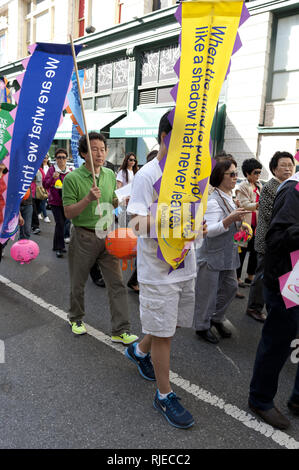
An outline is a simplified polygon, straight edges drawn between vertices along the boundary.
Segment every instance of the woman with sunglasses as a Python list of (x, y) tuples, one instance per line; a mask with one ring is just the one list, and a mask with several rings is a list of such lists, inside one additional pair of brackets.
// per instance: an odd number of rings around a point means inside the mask
[(64, 239), (66, 216), (65, 218), (62, 202), (62, 185), (65, 177), (71, 169), (67, 169), (67, 164), (68, 155), (66, 149), (58, 148), (55, 153), (55, 164), (48, 170), (43, 183), (44, 188), (48, 190), (49, 196), (48, 200), (55, 220), (55, 229), (53, 241), (53, 251), (55, 251), (58, 258), (62, 258), (65, 251), (66, 253)]
[(212, 325), (223, 339), (231, 336), (231, 332), (224, 324), (226, 311), (236, 294), (238, 285), (236, 271), (240, 263), (237, 245), (234, 242), (234, 234), (239, 230), (240, 224), (247, 213), (243, 208), (237, 208), (232, 196), (232, 192), (237, 182), (237, 162), (232, 158), (218, 160), (210, 177), (210, 183), (215, 189), (209, 197), (205, 217), (208, 233), (197, 253), (198, 272), (196, 281), (195, 298), (194, 326), (199, 337), (211, 343), (215, 344), (220, 341), (211, 329)]
[[(257, 265), (257, 254), (254, 248), (254, 244), (255, 232), (257, 224), (258, 214), (259, 199), (262, 187), (258, 180), (259, 180), (262, 168), (262, 164), (254, 158), (243, 160), (242, 171), (246, 179), (241, 183), (240, 183), (236, 189), (236, 196), (240, 206), (249, 211), (249, 214), (245, 217), (244, 222), (248, 223), (252, 228), (253, 232), (253, 236), (249, 242), (247, 247), (241, 248), (240, 259), (240, 266), (237, 271), (238, 283), (240, 287), (245, 287), (245, 284), (250, 285), (254, 277)], [(241, 276), (244, 260), (247, 252), (249, 252), (249, 257), (247, 269), (247, 273), (244, 284), (242, 281)]]
[[(128, 184), (132, 183), (135, 175), (138, 170), (137, 161), (136, 155), (132, 152), (127, 153), (119, 170), (116, 177), (117, 183), (117, 187), (118, 189)], [(133, 291), (139, 295), (139, 287), (137, 279), (137, 268), (135, 268), (132, 275), (128, 281), (127, 286)], [(124, 224), (128, 225), (129, 217), (125, 215), (125, 220), (121, 215), (119, 218), (119, 222), (120, 226)], [(128, 197), (125, 202), (126, 206), (128, 203), (129, 199)], [(126, 214), (124, 210), (122, 214)], [(123, 204), (120, 206), (124, 208)]]
[(132, 152), (128, 152), (130, 153), (127, 153), (121, 165), (117, 174), (116, 181), (117, 179), (117, 187), (118, 189), (132, 182), (134, 178), (134, 176), (138, 170), (137, 161), (136, 155)]

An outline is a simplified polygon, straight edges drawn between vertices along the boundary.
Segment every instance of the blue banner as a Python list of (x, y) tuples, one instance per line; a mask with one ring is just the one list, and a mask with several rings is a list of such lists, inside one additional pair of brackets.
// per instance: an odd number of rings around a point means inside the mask
[[(6, 205), (3, 225), (0, 229), (0, 242), (13, 236), (18, 228), (18, 216), (20, 201), (28, 189), (41, 163), (48, 151), (59, 124), (70, 82), (74, 64), (70, 45), (43, 43), (38, 43), (35, 48), (29, 60), (24, 76), (19, 96), (10, 152), (9, 175), (7, 189)], [(80, 51), (81, 46), (75, 46), (76, 54)]]
[[(80, 101), (78, 86), (76, 75), (75, 71), (72, 76), (72, 87), (68, 94), (69, 105), (67, 109), (68, 112), (71, 113), (73, 122), (78, 126), (77, 130), (81, 136), (85, 133), (84, 128), (84, 124), (81, 106)], [(80, 87), (82, 91), (84, 84), (84, 69), (78, 71)]]
[(80, 135), (77, 130), (76, 126), (73, 123), (72, 127), (71, 146), (71, 148), (72, 156), (75, 168), (78, 168), (83, 162), (84, 164), (84, 159), (81, 158), (78, 151), (78, 143), (81, 136)]

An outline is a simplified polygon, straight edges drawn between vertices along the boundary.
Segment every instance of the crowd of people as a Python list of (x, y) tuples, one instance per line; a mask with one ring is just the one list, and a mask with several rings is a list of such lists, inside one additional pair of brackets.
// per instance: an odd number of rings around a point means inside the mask
[[(209, 195), (200, 248), (190, 250), (181, 269), (169, 271), (169, 266), (157, 257), (157, 243), (150, 235), (154, 220), (148, 208), (158, 198), (153, 184), (163, 175), (159, 163), (167, 153), (165, 138), (171, 130), (167, 112), (160, 120), (158, 139), (159, 149), (148, 153), (146, 164), (139, 169), (136, 155), (132, 152), (126, 155), (117, 174), (105, 164), (108, 152), (106, 138), (101, 134), (92, 131), (89, 135), (91, 156), (88, 151), (87, 136), (82, 136), (78, 145), (79, 154), (85, 163), (72, 171), (67, 165), (67, 150), (56, 149), (54, 166), (46, 157), (20, 206), (20, 239), (40, 234), (39, 221), (50, 222), (47, 207), (51, 207), (55, 224), (53, 248), (58, 258), (62, 258), (69, 241), (68, 260), (70, 283), (70, 307), (68, 317), (71, 330), (75, 335), (86, 334), (84, 290), (89, 274), (98, 286), (107, 288), (111, 319), (111, 340), (126, 345), (126, 357), (134, 363), (143, 378), (158, 383), (153, 405), (172, 426), (188, 429), (196, 422), (172, 389), (169, 378), (170, 366), (171, 342), (177, 327), (193, 328), (198, 339), (215, 344), (222, 338), (229, 338), (233, 335), (225, 316), (235, 296), (244, 297), (238, 289), (249, 286), (249, 300), (244, 312), (256, 321), (264, 323), (261, 340), (258, 347), (250, 389), (249, 408), (265, 421), (278, 429), (286, 429), (290, 423), (275, 406), (274, 399), (277, 390), (279, 374), (291, 351), (291, 341), (296, 337), (299, 315), (299, 305), (286, 309), (279, 288), (278, 278), (291, 270), (290, 253), (299, 249), (299, 193), (298, 189), (299, 173), (295, 173), (295, 159), (289, 152), (277, 151), (270, 160), (269, 168), (273, 176), (263, 187), (259, 181), (263, 165), (253, 157), (242, 162), (243, 180), (238, 184), (237, 162), (232, 155), (223, 152), (216, 157), (216, 164), (211, 174)], [(138, 236), (136, 267), (126, 286), (124, 282), (119, 260), (107, 251), (104, 238), (98, 236), (97, 229), (100, 220), (105, 231), (110, 230), (100, 209), (101, 204), (108, 203), (115, 208), (119, 205), (115, 190), (131, 184), (130, 196), (120, 202), (119, 224), (129, 224)], [(140, 319), (144, 336), (140, 340), (131, 330), (126, 287), (139, 294)], [(295, 415), (299, 415), (299, 372), (287, 406)], [(235, 234), (247, 225), (251, 227), (252, 236), (242, 248), (235, 242)], [(0, 223), (2, 214), (4, 184), (2, 177), (6, 170), (0, 164)], [(242, 271), (247, 252), (248, 258), (246, 275), (243, 282)]]

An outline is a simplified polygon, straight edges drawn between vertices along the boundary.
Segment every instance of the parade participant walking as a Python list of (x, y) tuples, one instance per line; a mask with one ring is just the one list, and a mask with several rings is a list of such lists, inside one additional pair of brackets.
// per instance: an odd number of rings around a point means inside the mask
[(224, 324), (226, 310), (236, 294), (238, 285), (236, 271), (240, 263), (237, 245), (234, 242), (234, 235), (238, 230), (236, 222), (243, 221), (248, 212), (241, 208), (237, 208), (232, 198), (232, 191), (237, 181), (237, 162), (232, 158), (218, 160), (211, 175), (210, 183), (215, 189), (209, 197), (205, 217), (208, 229), (208, 234), (197, 253), (198, 271), (196, 285), (194, 320), (194, 326), (199, 337), (213, 344), (218, 343), (218, 338), (211, 329), (211, 325), (216, 328), (221, 337), (226, 338), (231, 337), (231, 332)]
[[(116, 177), (118, 189), (128, 184), (132, 183), (136, 174), (138, 170), (137, 160), (136, 155), (132, 152), (127, 153), (119, 170)], [(127, 283), (127, 286), (136, 293), (139, 294), (139, 287), (137, 279), (137, 271), (136, 266), (131, 276)], [(123, 203), (121, 203), (121, 207), (123, 211), (118, 218), (120, 226), (126, 225), (127, 227), (129, 220), (128, 216), (127, 218), (126, 205), (128, 204), (129, 198)]]
[(259, 215), (256, 232), (254, 247), (257, 253), (257, 265), (255, 277), (250, 286), (250, 289), (246, 313), (257, 321), (264, 322), (267, 316), (262, 311), (264, 306), (263, 287), (264, 253), (265, 255), (265, 239), (269, 226), (272, 214), (273, 205), (277, 190), (279, 185), (294, 174), (295, 164), (293, 156), (287, 152), (283, 152), (277, 151), (270, 160), (269, 167), (271, 172), (274, 176), (263, 187), (259, 201)]
[(48, 171), (44, 181), (44, 187), (49, 193), (49, 201), (55, 221), (55, 228), (53, 242), (53, 251), (55, 251), (58, 258), (62, 258), (64, 252), (66, 252), (64, 239), (66, 218), (64, 212), (62, 202), (62, 185), (65, 177), (70, 172), (66, 164), (68, 156), (66, 149), (58, 148), (55, 153), (55, 158), (56, 162)]
[(135, 175), (138, 170), (137, 159), (134, 153), (130, 152), (131, 153), (127, 153), (120, 167), (116, 177), (117, 183), (117, 188), (119, 188), (131, 183), (132, 183)]
[[(39, 220), (44, 220), (45, 223), (51, 223), (50, 219), (47, 214), (47, 208), (46, 210), (47, 204), (47, 199), (41, 199), (40, 202), (39, 206), (38, 215)], [(47, 154), (42, 163), (40, 169), (42, 173), (43, 176), (42, 181), (42, 185), (43, 185), (45, 177), (47, 173), (50, 168), (49, 161), (49, 155)]]
[[(279, 375), (282, 368), (292, 351), (291, 346), (292, 340), (296, 337), (299, 324), (299, 304), (287, 309), (280, 292), (279, 277), (291, 271), (292, 267), (290, 253), (299, 249), (299, 171), (293, 176), (285, 181), (278, 189), (273, 208), (272, 219), (266, 237), (266, 247), (264, 261), (264, 296), (268, 315), (262, 330), (262, 336), (257, 350), (252, 379), (250, 385), (249, 408), (270, 425), (279, 429), (287, 429), (290, 424), (289, 420), (277, 409), (273, 401), (277, 391)], [(297, 370), (294, 387), (287, 405), (291, 412), (295, 415), (299, 415), (299, 366)]]
[(146, 334), (139, 344), (130, 345), (126, 351), (127, 357), (136, 364), (141, 375), (148, 380), (157, 380), (157, 389), (154, 401), (154, 406), (167, 420), (171, 425), (181, 428), (188, 428), (194, 424), (194, 420), (191, 414), (180, 404), (179, 399), (172, 390), (169, 379), (171, 341), (177, 326), (191, 327), (194, 307), (194, 279), (196, 275), (196, 263), (194, 250), (190, 251), (186, 258), (184, 268), (172, 271), (169, 275), (169, 265), (157, 258), (157, 242), (146, 235), (150, 230), (150, 226), (155, 223), (149, 215), (149, 207), (158, 197), (152, 185), (161, 177), (162, 172), (159, 163), (163, 158), (167, 151), (164, 141), (165, 137), (171, 130), (167, 112), (161, 119), (159, 127), (158, 139), (160, 146), (157, 157), (145, 165), (139, 170), (134, 179), (132, 192), (128, 207), (128, 212), (135, 217), (131, 222), (135, 228), (139, 225), (148, 227), (143, 235), (138, 237), (137, 254), (137, 268), (140, 291), (140, 312), (142, 327), (142, 331)]
[[(107, 154), (107, 143), (104, 136), (93, 131), (89, 135), (92, 156), (89, 157), (86, 136), (81, 137), (78, 146), (80, 155), (86, 162), (66, 177), (63, 184), (63, 204), (66, 217), (72, 220), (73, 226), (69, 248), (69, 267), (71, 287), (71, 303), (68, 317), (74, 334), (80, 335), (86, 333), (86, 329), (82, 320), (85, 314), (84, 305), (84, 289), (91, 268), (97, 258), (108, 290), (112, 328), (112, 341), (127, 344), (134, 342), (138, 337), (130, 333), (130, 327), (127, 292), (124, 284), (119, 260), (106, 251), (104, 238), (99, 238), (96, 234), (96, 226), (103, 216), (98, 215), (98, 199), (100, 208), (103, 203), (113, 204), (116, 200), (115, 190), (116, 186), (115, 174), (110, 169), (103, 167)], [(93, 184), (92, 164), (89, 158), (92, 158), (95, 173), (96, 187)], [(110, 229), (106, 225), (104, 229)]]
[[(251, 212), (245, 216), (244, 222), (250, 225), (253, 231), (253, 235), (249, 242), (247, 247), (242, 247), (240, 255), (240, 266), (237, 270), (238, 283), (240, 287), (244, 287), (246, 284), (250, 285), (254, 277), (257, 265), (257, 254), (254, 247), (255, 234), (258, 218), (259, 198), (262, 187), (260, 182), (258, 181), (261, 174), (262, 164), (255, 158), (243, 160), (242, 167), (242, 172), (246, 179), (236, 187), (236, 196), (241, 207)], [(241, 280), (241, 275), (244, 261), (247, 252), (249, 252), (249, 258), (247, 268), (247, 276), (245, 279), (245, 285)]]

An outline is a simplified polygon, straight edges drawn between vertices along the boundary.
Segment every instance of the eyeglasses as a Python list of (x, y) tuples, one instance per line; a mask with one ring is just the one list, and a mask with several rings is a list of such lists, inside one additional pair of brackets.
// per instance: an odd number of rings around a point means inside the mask
[(226, 172), (223, 174), (226, 174), (230, 176), (232, 178), (237, 177), (238, 176), (238, 172)]
[(136, 162), (136, 159), (132, 158), (130, 158), (127, 160), (131, 162), (132, 161)]
[(255, 175), (260, 175), (261, 174), (261, 170), (254, 170), (253, 173)]
[(67, 159), (67, 157), (65, 156), (57, 156), (54, 158), (59, 159)]

